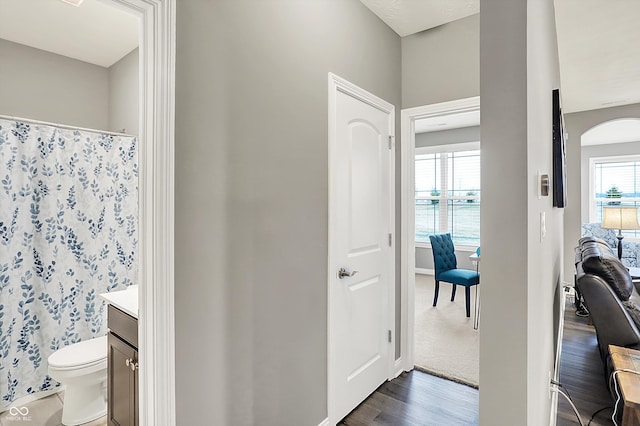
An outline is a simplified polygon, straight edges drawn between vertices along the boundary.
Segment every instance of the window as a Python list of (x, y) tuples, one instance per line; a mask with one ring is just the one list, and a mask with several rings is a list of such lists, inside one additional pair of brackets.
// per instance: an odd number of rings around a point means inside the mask
[(476, 246), (480, 245), (480, 156), (479, 143), (424, 148), (417, 148), (415, 161), (416, 243), (429, 243), (429, 234), (450, 232), (455, 244)]
[[(640, 157), (636, 156), (591, 158), (590, 221), (591, 223), (602, 223), (602, 208), (608, 206), (619, 206), (640, 207)], [(640, 238), (640, 231), (621, 231), (624, 236), (635, 238)]]

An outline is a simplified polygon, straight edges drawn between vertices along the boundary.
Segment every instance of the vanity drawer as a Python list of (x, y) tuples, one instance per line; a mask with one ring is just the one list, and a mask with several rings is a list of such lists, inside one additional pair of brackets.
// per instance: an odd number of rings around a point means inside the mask
[(137, 319), (115, 307), (110, 304), (108, 306), (108, 327), (111, 333), (115, 334), (135, 348), (138, 349), (138, 324)]

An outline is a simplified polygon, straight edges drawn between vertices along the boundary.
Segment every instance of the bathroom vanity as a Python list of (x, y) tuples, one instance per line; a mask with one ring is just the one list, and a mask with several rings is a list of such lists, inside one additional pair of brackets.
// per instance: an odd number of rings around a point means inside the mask
[(108, 381), (108, 426), (137, 426), (139, 417), (138, 408), (138, 351), (137, 286), (132, 286), (126, 290), (102, 294), (101, 295), (108, 303)]

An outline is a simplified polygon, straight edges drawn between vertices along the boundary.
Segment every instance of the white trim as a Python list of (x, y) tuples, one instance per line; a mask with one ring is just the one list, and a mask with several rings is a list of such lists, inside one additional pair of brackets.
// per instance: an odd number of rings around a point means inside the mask
[(415, 273), (417, 274), (428, 275), (435, 275), (435, 273), (434, 269), (416, 267), (415, 269)]
[[(564, 317), (566, 306), (566, 293), (564, 288), (560, 289), (561, 295), (559, 310), (558, 334), (556, 344), (557, 351), (554, 362), (554, 368), (553, 379), (559, 382), (560, 370), (560, 364), (564, 331)], [(550, 426), (555, 426), (557, 422), (558, 398), (558, 392), (551, 392)]]
[(415, 249), (416, 245), (415, 236), (415, 121), (419, 119), (479, 110), (480, 106), (480, 97), (468, 98), (436, 104), (405, 109), (401, 111), (401, 130), (402, 134), (401, 159), (401, 236), (403, 243), (401, 247), (401, 301), (400, 305), (401, 319), (401, 357), (404, 361), (404, 370), (409, 371), (414, 368), (413, 357), (414, 343), (413, 338), (414, 334), (415, 298)]
[(140, 245), (141, 261), (139, 295), (139, 358), (140, 362), (139, 401), (139, 425), (144, 426), (162, 425), (171, 426), (176, 425), (175, 410), (175, 341), (174, 318), (174, 173), (175, 47), (175, 0), (101, 0), (137, 15), (140, 19), (140, 161), (139, 201), (140, 205)]
[[(559, 380), (560, 372), (560, 367), (562, 347), (563, 342), (564, 328), (564, 316), (566, 308), (566, 293), (564, 287), (560, 291), (562, 296), (559, 302), (559, 309), (558, 334), (557, 338), (556, 345), (557, 350), (556, 355), (554, 362), (554, 380)], [(576, 289), (572, 287), (574, 290)]]
[[(465, 252), (472, 253), (476, 251), (479, 246), (480, 245), (456, 245), (455, 248), (455, 252)], [(431, 249), (431, 245), (430, 242), (421, 242), (417, 241), (419, 242), (415, 242), (415, 248)]]
[[(346, 80), (332, 73), (329, 73), (329, 84), (333, 94), (337, 90), (354, 97), (365, 103), (386, 113), (389, 113), (395, 116), (395, 107), (386, 101)], [(393, 136), (395, 129), (395, 120), (389, 123), (391, 124), (390, 130)]]
[(450, 144), (438, 145), (419, 147), (415, 147), (415, 154), (418, 155), (426, 154), (460, 152), (480, 150), (480, 141), (476, 142), (470, 142)]
[(449, 172), (449, 166), (448, 155), (440, 155), (440, 181), (441, 185), (440, 192), (438, 196), (438, 213), (439, 219), (438, 232), (445, 232), (448, 230), (449, 208), (449, 203), (447, 199), (447, 195), (449, 192), (449, 185), (450, 183), (448, 178)]
[(394, 361), (394, 371), (393, 376), (389, 379), (391, 380), (397, 378), (403, 371), (403, 362), (404, 364), (402, 357), (401, 357)]
[(609, 162), (632, 161), (636, 162), (640, 161), (640, 154), (629, 154), (627, 155), (604, 156), (589, 157), (589, 159), (595, 161), (604, 163)]
[(593, 223), (595, 216), (595, 198), (593, 192), (594, 185), (595, 159), (593, 158), (589, 158), (588, 182), (588, 186), (587, 190), (589, 195), (589, 223)]
[(456, 245), (455, 250), (455, 252), (475, 253), (479, 245)]
[[(327, 295), (328, 299), (327, 308), (327, 384), (328, 424), (335, 424), (341, 419), (336, 419), (334, 396), (332, 390), (334, 386), (331, 373), (334, 369), (331, 354), (331, 319), (330, 312), (331, 293), (331, 277), (335, 271), (329, 270), (332, 266), (331, 237), (332, 225), (335, 221), (332, 209), (332, 181), (335, 174), (332, 168), (332, 154), (335, 148), (335, 130), (336, 126), (335, 117), (336, 95), (338, 91), (342, 92), (374, 107), (389, 115), (389, 134), (395, 141), (395, 106), (340, 77), (332, 73), (328, 73), (328, 139), (329, 177), (328, 212), (329, 223), (328, 230), (328, 254)], [(395, 150), (390, 150), (389, 161), (389, 232), (392, 236), (392, 243), (390, 249), (389, 264), (388, 311), (387, 326), (392, 332), (392, 337), (389, 346), (389, 361), (387, 378), (394, 378), (395, 348), (395, 292), (396, 288), (395, 275), (395, 249), (396, 245), (395, 220)]]
[[(636, 154), (630, 154), (626, 155), (604, 156), (590, 157), (588, 158), (589, 162), (588, 179), (589, 185), (588, 189), (589, 197), (589, 223), (594, 223), (596, 216), (596, 200), (594, 190), (595, 184), (594, 179), (596, 163), (609, 163), (624, 162), (628, 161), (633, 162), (640, 162), (640, 155)], [(639, 198), (627, 198), (626, 199), (622, 199), (619, 201), (637, 201)], [(631, 237), (625, 237), (625, 239), (629, 239)]]
[(330, 426), (331, 424), (328, 417), (323, 420), (322, 420), (318, 426)]

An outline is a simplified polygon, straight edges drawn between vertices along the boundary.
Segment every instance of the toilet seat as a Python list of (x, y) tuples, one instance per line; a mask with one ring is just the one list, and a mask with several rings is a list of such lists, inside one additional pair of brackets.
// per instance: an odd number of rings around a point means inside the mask
[(53, 353), (48, 359), (49, 368), (57, 370), (69, 370), (89, 368), (98, 365), (105, 364), (107, 357), (107, 336), (104, 336), (79, 342), (62, 348)]

